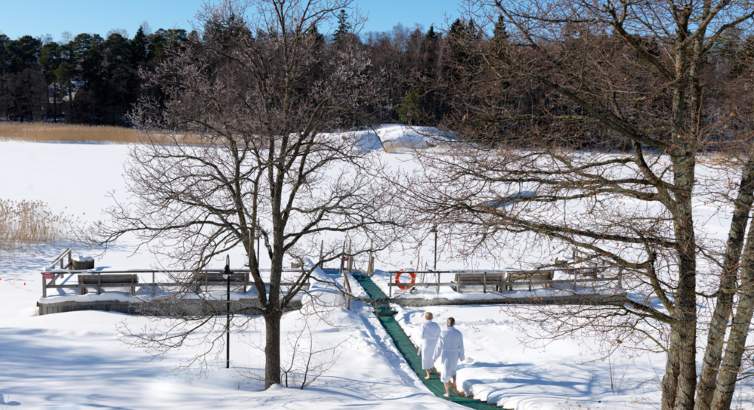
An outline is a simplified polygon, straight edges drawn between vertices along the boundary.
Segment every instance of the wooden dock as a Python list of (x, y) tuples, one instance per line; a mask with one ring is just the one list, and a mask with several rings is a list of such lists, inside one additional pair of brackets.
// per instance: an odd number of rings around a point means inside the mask
[[(242, 314), (257, 314), (259, 305), (255, 282), (247, 268), (232, 269), (228, 281), (223, 275), (224, 270), (216, 269), (184, 270), (134, 269), (121, 270), (105, 269), (74, 269), (76, 260), (72, 258), (70, 249), (65, 249), (42, 273), (42, 296), (37, 303), (39, 315), (82, 310), (93, 310), (143, 315), (171, 316), (227, 314), (226, 288), (230, 285), (231, 295), (231, 313)], [(303, 273), (302, 268), (284, 270), (283, 273), (291, 273), (294, 281)], [(301, 305), (299, 300), (293, 299), (289, 309), (299, 309)], [(282, 282), (283, 289), (299, 285), (294, 282)]]
[[(188, 299), (146, 299), (140, 300), (136, 298), (132, 300), (80, 300), (52, 297), (53, 298), (40, 299), (37, 303), (39, 315), (77, 311), (90, 310), (121, 313), (136, 315), (173, 317), (190, 315), (194, 316), (221, 315), (226, 315), (226, 300)], [(230, 310), (232, 314), (257, 315), (259, 304), (258, 299), (255, 297), (232, 300)], [(287, 310), (297, 310), (301, 308), (301, 299), (293, 299)]]

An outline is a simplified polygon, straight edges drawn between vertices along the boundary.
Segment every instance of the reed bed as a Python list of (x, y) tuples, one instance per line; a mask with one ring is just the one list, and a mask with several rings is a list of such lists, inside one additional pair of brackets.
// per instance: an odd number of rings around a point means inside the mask
[[(33, 122), (6, 122), (0, 121), (0, 139), (36, 142), (90, 142), (113, 143), (140, 143), (147, 142), (170, 143), (175, 142), (170, 134), (150, 133), (148, 137), (142, 132), (136, 129), (113, 126), (102, 126)], [(190, 136), (181, 136), (179, 141), (189, 143), (198, 141), (198, 138)]]
[(0, 248), (6, 248), (29, 243), (46, 243), (68, 239), (71, 222), (69, 218), (62, 214), (57, 214), (50, 210), (45, 202), (24, 200), (16, 201), (0, 199)]

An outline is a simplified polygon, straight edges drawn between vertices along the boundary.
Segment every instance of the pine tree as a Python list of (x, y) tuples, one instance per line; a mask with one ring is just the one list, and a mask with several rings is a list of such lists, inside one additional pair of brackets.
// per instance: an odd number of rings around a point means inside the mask
[(147, 62), (148, 54), (148, 47), (149, 43), (146, 35), (144, 31), (143, 27), (139, 27), (137, 32), (131, 42), (132, 56), (132, 60), (135, 65), (140, 66)]
[(336, 30), (334, 34), (334, 42), (338, 45), (342, 45), (346, 43), (352, 36), (352, 32), (353, 28), (348, 18), (347, 12), (343, 9), (341, 9), (338, 18), (338, 25)]
[(423, 124), (426, 119), (422, 107), (422, 96), (420, 90), (415, 88), (408, 91), (408, 92), (404, 97), (397, 109), (400, 122), (404, 124), (415, 125)]
[(473, 53), (472, 48), (481, 38), (481, 32), (472, 19), (467, 22), (457, 18), (451, 26), (447, 36), (447, 41), (449, 50), (448, 63), (456, 69), (461, 69), (472, 62)]
[(31, 121), (39, 119), (42, 113), (40, 107), (46, 106), (46, 86), (39, 60), (42, 44), (40, 40), (27, 35), (9, 42), (6, 47), (8, 54), (8, 92), (9, 96), (8, 115), (11, 120), (24, 121)]
[(439, 66), (440, 52), (439, 42), (440, 38), (432, 25), (422, 40), (421, 51), (421, 76), (420, 81), (422, 89), (426, 90), (423, 94), (421, 102), (422, 117), (426, 118), (426, 122), (436, 125), (443, 116), (445, 109), (445, 95), (444, 86), (441, 82), (441, 78)]
[(504, 18), (502, 15), (500, 15), (494, 27), (492, 41), (495, 42), (507, 42), (509, 38), (509, 34), (508, 34)]
[(424, 76), (430, 79), (437, 77), (435, 72), (438, 58), (438, 44), (439, 40), (438, 36), (434, 30), (432, 24), (422, 40), (421, 51), (422, 56), (421, 56), (423, 67), (422, 67)]
[(10, 38), (3, 34), (0, 34), (0, 119), (7, 119), (8, 115), (8, 110), (10, 99), (8, 87), (9, 73), (9, 53), (7, 48), (10, 43)]
[(61, 63), (61, 48), (59, 44), (55, 42), (50, 42), (43, 45), (40, 54), (39, 60), (47, 88), (47, 100), (45, 116), (48, 119), (52, 118), (53, 121), (57, 121), (58, 113), (58, 105), (61, 95), (62, 86), (57, 81), (56, 73)]

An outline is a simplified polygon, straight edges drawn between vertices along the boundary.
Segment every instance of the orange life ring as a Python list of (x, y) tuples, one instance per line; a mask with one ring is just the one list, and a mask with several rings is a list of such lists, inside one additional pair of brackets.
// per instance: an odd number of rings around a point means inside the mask
[(408, 274), (410, 278), (410, 282), (408, 283), (401, 283), (400, 278), (404, 273), (402, 270), (395, 273), (395, 282), (398, 288), (402, 290), (407, 290), (414, 287), (414, 286), (416, 282), (416, 273), (412, 272), (408, 272), (407, 275)]

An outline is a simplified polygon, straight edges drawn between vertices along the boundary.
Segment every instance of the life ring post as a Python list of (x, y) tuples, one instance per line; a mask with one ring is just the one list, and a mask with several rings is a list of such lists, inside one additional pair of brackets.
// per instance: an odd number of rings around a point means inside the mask
[[(395, 273), (394, 281), (396, 285), (400, 290), (404, 291), (409, 290), (415, 286), (416, 280), (416, 272), (405, 272), (401, 270)], [(405, 274), (409, 275), (409, 282), (405, 283), (401, 281), (401, 276)]]

